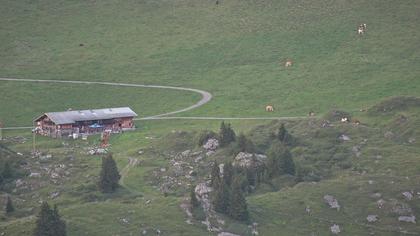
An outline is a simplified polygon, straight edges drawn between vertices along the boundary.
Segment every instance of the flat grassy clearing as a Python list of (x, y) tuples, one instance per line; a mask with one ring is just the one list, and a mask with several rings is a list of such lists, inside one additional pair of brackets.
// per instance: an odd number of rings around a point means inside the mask
[[(0, 115), (5, 127), (20, 126), (32, 126), (32, 120), (46, 112), (57, 111), (65, 111), (69, 108), (76, 110), (103, 108), (122, 107), (129, 106), (141, 117), (156, 115), (188, 107), (201, 99), (200, 95), (195, 93), (165, 89), (135, 88), (120, 87), (104, 85), (49, 84), (28, 82), (6, 82), (2, 81), (0, 84), (2, 91), (0, 94), (0, 100), (5, 102), (1, 104)], [(28, 104), (26, 105), (17, 105), (19, 104)]]
[[(358, 110), (362, 107), (374, 104), (383, 98), (394, 95), (419, 95), (419, 33), (417, 29), (419, 5), (416, 1), (405, 1), (403, 5), (395, 1), (314, 2), (310, 1), (271, 1), (257, 2), (227, 1), (217, 7), (212, 1), (198, 3), (190, 0), (167, 1), (126, 1), (117, 3), (112, 1), (90, 2), (44, 1), (35, 3), (28, 1), (5, 1), (1, 10), (1, 21), (6, 22), (0, 31), (0, 75), (4, 77), (47, 79), (110, 81), (183, 86), (198, 88), (212, 92), (215, 96), (214, 101), (203, 109), (192, 111), (184, 115), (233, 116), (264, 116), (265, 104), (273, 104), (276, 109), (272, 116), (303, 115), (312, 110), (322, 113), (334, 107), (350, 110)], [(355, 33), (357, 25), (362, 22), (368, 23), (367, 35), (360, 36)], [(281, 64), (288, 57), (294, 61), (292, 68), (285, 69)], [(1, 93), (12, 88), (1, 83)], [(14, 104), (17, 100), (11, 99), (7, 102)], [(92, 95), (100, 96), (100, 91)]]

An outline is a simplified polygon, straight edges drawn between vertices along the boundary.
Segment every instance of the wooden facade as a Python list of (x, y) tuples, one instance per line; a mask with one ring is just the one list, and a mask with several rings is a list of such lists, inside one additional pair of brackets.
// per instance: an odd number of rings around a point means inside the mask
[(133, 118), (138, 115), (129, 108), (108, 108), (106, 109), (58, 112), (46, 113), (34, 120), (35, 126), (35, 132), (39, 134), (56, 138), (67, 137), (76, 137), (80, 135), (90, 135), (104, 132), (105, 131), (109, 131), (114, 133), (135, 129)]

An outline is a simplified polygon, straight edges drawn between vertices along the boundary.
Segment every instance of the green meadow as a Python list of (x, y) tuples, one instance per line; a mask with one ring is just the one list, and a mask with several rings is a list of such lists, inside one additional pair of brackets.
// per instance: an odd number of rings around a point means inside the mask
[[(419, 224), (397, 222), (395, 214), (378, 210), (370, 195), (380, 191), (386, 201), (405, 201), (400, 192), (409, 191), (420, 192), (419, 124), (420, 104), (403, 105), (409, 100), (385, 100), (397, 96), (420, 97), (420, 2), (415, 0), (400, 1), (390, 0), (349, 1), (341, 0), (314, 1), (306, 0), (221, 0), (216, 6), (215, 1), (177, 0), (89, 0), (2, 0), (0, 4), (0, 78), (97, 81), (189, 87), (209, 91), (214, 98), (203, 106), (176, 116), (229, 117), (306, 116), (310, 110), (315, 112), (317, 125), (332, 109), (344, 110), (362, 121), (361, 127), (336, 123), (330, 132), (311, 126), (311, 120), (285, 121), (292, 134), (302, 139), (305, 145), (292, 150), (297, 162), (325, 170), (325, 178), (315, 183), (308, 181), (274, 191), (262, 191), (246, 196), (252, 220), (259, 223), (259, 235), (330, 235), (329, 228), (335, 222), (342, 227), (341, 235), (395, 235), (420, 232)], [(218, 130), (221, 121), (201, 120), (152, 120), (136, 122), (137, 131), (111, 136), (111, 149), (120, 171), (125, 170), (121, 187), (115, 194), (102, 195), (94, 187), (100, 168), (100, 156), (86, 155), (88, 149), (99, 144), (99, 136), (89, 137), (88, 142), (37, 137), (37, 149), (54, 156), (47, 165), (72, 164), (71, 175), (61, 184), (52, 184), (46, 175), (39, 180), (47, 185), (37, 186), (35, 191), (12, 193), (12, 188), (1, 190), (1, 196), (11, 192), (18, 210), (14, 215), (0, 217), (0, 231), (10, 235), (28, 235), (32, 230), (40, 199), (58, 204), (61, 214), (67, 223), (68, 235), (140, 235), (145, 228), (150, 236), (158, 229), (165, 235), (212, 235), (201, 222), (186, 223), (186, 215), (179, 206), (185, 197), (178, 194), (165, 196), (149, 182), (153, 172), (169, 165), (164, 153), (196, 148), (190, 139), (169, 135), (182, 131), (192, 135), (203, 129)], [(45, 112), (96, 108), (129, 106), (141, 117), (155, 115), (187, 107), (197, 102), (200, 96), (191, 92), (159, 89), (114, 87), (102, 85), (77, 85), (0, 81), (0, 120), (7, 127), (31, 125), (33, 118)], [(37, 168), (38, 162), (30, 157), (32, 134), (27, 130), (3, 130), (6, 140), (0, 142), (1, 146), (23, 154), (26, 161)], [(267, 132), (276, 125), (264, 120), (231, 120), (231, 124), (237, 133), (243, 132), (259, 138), (258, 127)], [(226, 231), (250, 236), (248, 225), (227, 219)], [(328, 208), (321, 198), (326, 194), (334, 194), (343, 207), (339, 212)], [(351, 148), (365, 139), (369, 140), (362, 150), (362, 158), (351, 158)], [(420, 217), (420, 202), (418, 195), (409, 203), (415, 216)], [(347, 143), (336, 143), (336, 135), (346, 133), (353, 139)], [(141, 166), (126, 169), (128, 160), (133, 157), (141, 159)], [(379, 222), (369, 226), (365, 220), (368, 214), (379, 214)], [(367, 32), (362, 35), (357, 35), (357, 25), (367, 23)], [(275, 107), (274, 113), (267, 113), (264, 109), (269, 103)], [(27, 138), (23, 144), (10, 138), (20, 136)], [(408, 123), (397, 123), (400, 116), (408, 117)], [(283, 64), (290, 58), (294, 64), (287, 68)], [(210, 159), (225, 158), (222, 151)], [(50, 194), (57, 191), (62, 194), (51, 200)], [(312, 216), (304, 213), (307, 206), (312, 208)], [(384, 137), (389, 130), (395, 135), (391, 138)], [(349, 169), (340, 168), (340, 164), (351, 165)], [(144, 155), (139, 155), (138, 150), (145, 150)]]

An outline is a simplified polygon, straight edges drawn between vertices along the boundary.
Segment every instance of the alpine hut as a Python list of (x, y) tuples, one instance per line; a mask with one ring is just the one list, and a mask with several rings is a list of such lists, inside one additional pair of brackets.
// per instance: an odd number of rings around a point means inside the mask
[(88, 110), (72, 110), (61, 112), (49, 112), (40, 116), (34, 120), (35, 128), (35, 132), (39, 134), (56, 138), (78, 135), (88, 135), (100, 133), (106, 131), (115, 133), (127, 130), (133, 130), (134, 128), (133, 118), (138, 116), (135, 112), (128, 107), (122, 107), (118, 108), (111, 108)]

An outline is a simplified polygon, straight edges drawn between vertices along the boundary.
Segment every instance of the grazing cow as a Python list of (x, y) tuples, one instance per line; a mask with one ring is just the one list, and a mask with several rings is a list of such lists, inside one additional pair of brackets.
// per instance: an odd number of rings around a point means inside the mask
[(291, 67), (293, 63), (292, 60), (288, 59), (287, 59), (285, 63), (285, 67)]
[(364, 34), (367, 28), (367, 25), (365, 24), (360, 24), (358, 28), (358, 33), (359, 35)]
[(274, 107), (271, 105), (267, 105), (265, 109), (267, 113), (268, 112), (273, 112), (274, 111)]
[(358, 120), (356, 119), (352, 121), (354, 122), (353, 123), (356, 125), (360, 125), (362, 123)]
[(311, 111), (307, 114), (310, 116), (315, 116), (315, 112)]

